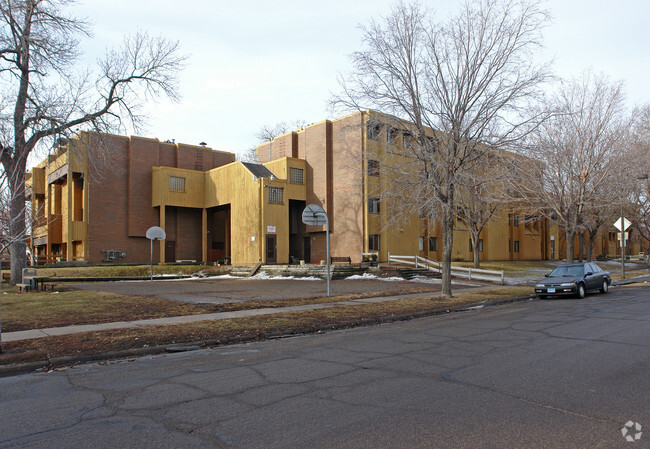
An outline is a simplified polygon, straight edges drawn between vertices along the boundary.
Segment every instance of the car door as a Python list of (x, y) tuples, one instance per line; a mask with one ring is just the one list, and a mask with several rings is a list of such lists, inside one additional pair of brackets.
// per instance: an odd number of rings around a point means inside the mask
[(585, 273), (591, 272), (592, 274), (586, 277), (586, 281), (587, 289), (596, 289), (600, 288), (602, 281), (602, 272), (598, 267), (588, 262), (585, 266)]

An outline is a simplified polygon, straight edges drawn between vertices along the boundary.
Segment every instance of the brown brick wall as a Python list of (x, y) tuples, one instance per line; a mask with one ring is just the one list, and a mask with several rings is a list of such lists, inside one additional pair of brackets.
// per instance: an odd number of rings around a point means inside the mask
[[(103, 139), (110, 139), (111, 143), (106, 162), (100, 170), (92, 166), (88, 181), (89, 197), (89, 213), (88, 235), (89, 263), (100, 263), (106, 258), (102, 250), (119, 250), (126, 253), (126, 258), (116, 261), (124, 263), (148, 263), (150, 259), (150, 241), (144, 236), (149, 227), (159, 225), (159, 209), (151, 206), (152, 184), (152, 167), (160, 165), (192, 169), (200, 162), (205, 170), (232, 162), (235, 156), (225, 152), (214, 152), (208, 148), (159, 142), (155, 140), (136, 137), (104, 136)], [(176, 258), (202, 260), (201, 243), (201, 210), (166, 207), (166, 230), (168, 240), (176, 242)], [(91, 145), (91, 153), (100, 151), (96, 138)], [(154, 243), (154, 260), (159, 261), (159, 245)], [(100, 147), (107, 147), (104, 141)]]
[(159, 215), (157, 211), (152, 208), (152, 167), (160, 165), (159, 158), (159, 144), (157, 140), (134, 137), (129, 138), (127, 163), (128, 167), (128, 235), (134, 237), (145, 237), (147, 229), (158, 225)]
[[(101, 263), (105, 258), (105, 254), (101, 251), (112, 249), (127, 252), (127, 257), (121, 262), (138, 262), (148, 260), (148, 245), (146, 259), (139, 254), (139, 248), (134, 248), (128, 236), (128, 148), (129, 142), (128, 138), (115, 136), (109, 137), (104, 136), (103, 139), (110, 139), (111, 145), (110, 153), (106, 156), (107, 162), (100, 167), (91, 166), (88, 183), (89, 195), (88, 216), (89, 214), (88, 233), (89, 263)], [(101, 159), (92, 153), (102, 151), (92, 146), (97, 141), (97, 137), (91, 135), (91, 157), (98, 160)]]
[(356, 114), (332, 123), (333, 148), (332, 173), (335, 184), (332, 197), (332, 208), (335, 226), (335, 232), (331, 235), (330, 250), (333, 256), (351, 256), (353, 264), (360, 262), (364, 242), (363, 215), (364, 206), (363, 187), (362, 138), (361, 114)]
[(261, 163), (267, 162), (285, 157), (298, 157), (298, 145), (299, 135), (295, 132), (292, 132), (276, 137), (273, 141), (264, 143), (257, 147), (258, 161)]

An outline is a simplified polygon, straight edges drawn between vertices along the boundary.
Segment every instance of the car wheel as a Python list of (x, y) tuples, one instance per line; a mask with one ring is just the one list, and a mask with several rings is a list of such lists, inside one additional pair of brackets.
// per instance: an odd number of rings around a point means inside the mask
[(605, 294), (609, 291), (608, 290), (609, 285), (607, 279), (604, 279), (603, 282), (602, 286), (600, 290), (600, 293)]
[(585, 296), (585, 288), (584, 284), (579, 284), (578, 287), (577, 292), (577, 296), (579, 299), (583, 299)]

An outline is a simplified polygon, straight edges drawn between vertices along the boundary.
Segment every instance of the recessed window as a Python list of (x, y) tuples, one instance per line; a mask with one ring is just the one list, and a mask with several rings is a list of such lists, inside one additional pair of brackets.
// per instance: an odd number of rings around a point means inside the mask
[(424, 245), (425, 237), (421, 236), (418, 239), (418, 250), (420, 251), (424, 251)]
[(381, 131), (381, 124), (375, 123), (368, 123), (367, 126), (367, 138), (373, 140), (379, 140), (379, 138)]
[(380, 162), (376, 160), (368, 160), (368, 175), (371, 176), (379, 176), (380, 172)]
[(519, 226), (519, 217), (518, 215), (514, 215), (513, 218), (513, 225), (515, 226)]
[(368, 244), (369, 250), (374, 251), (379, 251), (380, 249), (380, 235), (378, 234), (371, 234), (369, 235)]
[(390, 144), (395, 144), (397, 141), (399, 135), (399, 131), (397, 128), (393, 128), (391, 127), (388, 131), (387, 138), (387, 142)]
[(283, 204), (283, 188), (273, 187), (269, 187), (269, 203), (282, 204)]
[(438, 251), (439, 246), (438, 245), (438, 237), (429, 237), (429, 251)]
[(380, 212), (380, 202), (379, 198), (369, 198), (368, 201), (368, 213), (379, 214)]
[(520, 242), (518, 241), (514, 241), (514, 252), (517, 253), (519, 252), (520, 248)]
[(183, 192), (185, 192), (185, 178), (181, 177), (170, 176), (170, 191)]
[(304, 170), (299, 168), (290, 167), (290, 182), (293, 183), (303, 184), (304, 182)]

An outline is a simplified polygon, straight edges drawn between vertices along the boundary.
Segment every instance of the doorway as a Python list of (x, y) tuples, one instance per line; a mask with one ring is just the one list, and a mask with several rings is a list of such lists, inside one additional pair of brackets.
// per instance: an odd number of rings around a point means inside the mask
[(277, 252), (276, 243), (276, 234), (266, 234), (266, 264), (275, 264), (277, 261), (276, 250)]
[(175, 253), (175, 241), (165, 240), (165, 262), (167, 263), (171, 262), (175, 262), (176, 258)]
[(305, 263), (309, 264), (311, 263), (310, 256), (311, 252), (310, 245), (310, 237), (304, 237), (304, 248), (303, 246), (304, 253), (303, 251), (304, 256), (303, 256)]

